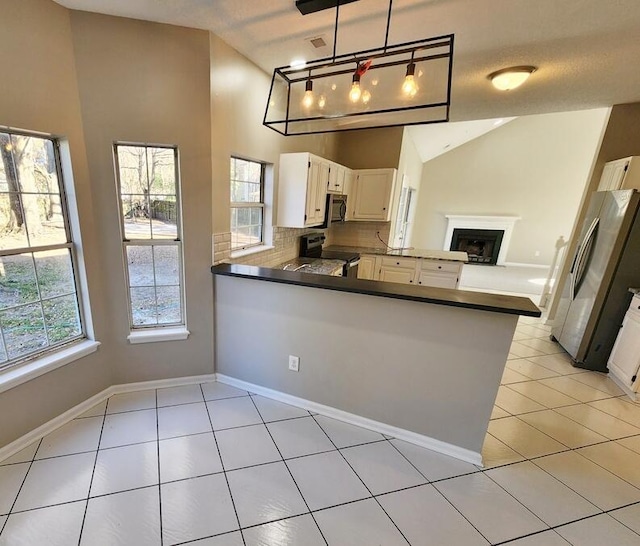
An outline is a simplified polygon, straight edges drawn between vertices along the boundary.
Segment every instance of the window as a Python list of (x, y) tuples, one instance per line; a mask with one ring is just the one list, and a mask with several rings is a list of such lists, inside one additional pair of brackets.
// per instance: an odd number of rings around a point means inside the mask
[(123, 237), (123, 244), (129, 296), (130, 322), (132, 329), (180, 326), (185, 324), (183, 285), (183, 255), (181, 231), (181, 215), (177, 148), (168, 146), (115, 144), (115, 154)]
[(85, 337), (76, 279), (77, 266), (63, 182), (58, 140), (37, 135), (0, 130), (0, 369), (40, 356), (49, 350)]
[(239, 250), (263, 244), (264, 204), (264, 182), (265, 164), (233, 157), (230, 164), (231, 204), (231, 250)]

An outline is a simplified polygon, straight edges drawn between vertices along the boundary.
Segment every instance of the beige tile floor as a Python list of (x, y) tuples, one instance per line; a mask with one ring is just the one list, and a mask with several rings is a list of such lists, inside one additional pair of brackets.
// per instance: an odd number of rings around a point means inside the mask
[(116, 395), (0, 464), (0, 546), (132, 545), (259, 546), (363, 546), (382, 545), (467, 546), (497, 544), (524, 546), (640, 546), (640, 406), (630, 402), (606, 376), (574, 368), (562, 350), (548, 340), (549, 328), (538, 319), (520, 319), (484, 445), (482, 468), (382, 435), (218, 383), (210, 383)]

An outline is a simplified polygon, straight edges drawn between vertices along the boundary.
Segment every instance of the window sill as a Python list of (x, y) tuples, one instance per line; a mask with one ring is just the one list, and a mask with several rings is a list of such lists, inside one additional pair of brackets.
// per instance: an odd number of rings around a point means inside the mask
[(239, 258), (258, 253), (274, 249), (275, 247), (271, 245), (262, 245), (253, 247), (241, 250), (232, 251), (229, 258), (234, 259)]
[(84, 357), (98, 350), (100, 342), (92, 340), (83, 340), (67, 348), (15, 367), (0, 373), (0, 393), (4, 392), (30, 380)]
[(132, 331), (127, 338), (131, 344), (135, 344), (182, 340), (186, 340), (191, 333), (184, 327), (176, 327), (174, 328), (157, 328), (145, 330), (140, 330)]

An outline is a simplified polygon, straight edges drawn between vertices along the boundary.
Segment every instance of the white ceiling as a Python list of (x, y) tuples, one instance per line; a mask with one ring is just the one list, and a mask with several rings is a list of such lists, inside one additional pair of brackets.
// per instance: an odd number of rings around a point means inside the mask
[[(640, 101), (640, 71), (636, 68), (640, 53), (640, 0), (394, 0), (389, 40), (391, 44), (451, 33), (455, 36), (451, 121), (473, 120), (600, 107), (615, 104)], [(288, 65), (292, 59), (331, 56), (335, 10), (301, 16), (292, 0), (55, 0), (69, 8), (168, 23), (210, 30), (268, 72), (277, 66)], [(342, 7), (338, 38), (338, 54), (383, 46), (388, 0), (361, 0)], [(504, 67), (531, 63), (540, 68), (522, 88), (507, 93), (495, 91), (486, 78), (487, 74)], [(324, 35), (329, 45), (318, 52), (304, 39)]]
[(499, 119), (478, 120), (463, 122), (452, 122), (444, 124), (435, 124), (411, 126), (408, 130), (423, 163), (450, 151), (511, 121), (516, 118), (497, 118)]

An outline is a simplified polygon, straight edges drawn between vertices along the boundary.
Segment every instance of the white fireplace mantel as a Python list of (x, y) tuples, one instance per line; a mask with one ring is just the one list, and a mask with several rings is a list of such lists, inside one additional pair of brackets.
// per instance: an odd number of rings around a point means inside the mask
[(515, 216), (451, 215), (445, 215), (448, 221), (443, 248), (445, 250), (450, 250), (454, 229), (472, 229), (495, 230), (503, 230), (504, 233), (497, 261), (497, 265), (504, 265), (506, 261), (506, 257), (515, 223), (522, 217)]

